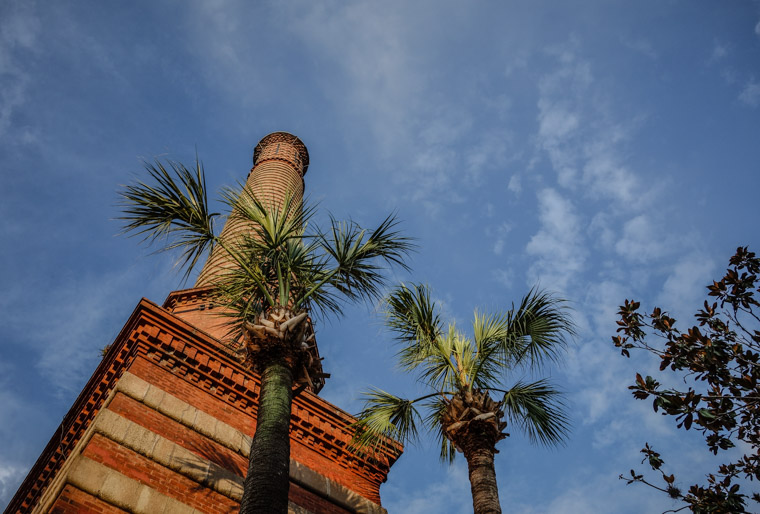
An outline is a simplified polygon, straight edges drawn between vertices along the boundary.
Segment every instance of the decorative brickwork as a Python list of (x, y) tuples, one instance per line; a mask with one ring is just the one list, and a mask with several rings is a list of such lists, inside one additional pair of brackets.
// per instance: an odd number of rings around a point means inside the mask
[[(234, 357), (219, 351), (221, 343), (151, 302), (143, 299), (9, 505), (7, 512), (44, 512), (54, 506), (59, 512), (73, 512), (62, 495), (72, 495), (71, 484), (110, 505), (124, 509), (123, 497), (117, 501), (85, 489), (76, 463), (81, 455), (132, 481), (200, 512), (228, 512), (229, 505), (237, 505), (250, 443), (255, 424), (258, 378), (248, 373)], [(325, 501), (337, 506), (335, 512), (379, 512), (379, 487), (402, 450), (398, 444), (391, 445), (375, 456), (357, 454), (349, 449), (351, 416), (305, 390), (295, 399), (291, 425), (292, 451), (291, 479), (297, 486), (292, 502), (303, 501), (315, 505)], [(162, 484), (174, 480), (178, 486), (165, 490), (152, 484), (160, 475)], [(215, 507), (201, 507), (207, 497), (216, 498)], [(223, 502), (214, 493), (229, 499)]]

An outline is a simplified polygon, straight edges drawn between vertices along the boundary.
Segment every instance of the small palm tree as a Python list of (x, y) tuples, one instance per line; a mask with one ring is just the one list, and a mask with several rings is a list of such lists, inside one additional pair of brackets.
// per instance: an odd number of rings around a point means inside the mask
[(495, 445), (508, 435), (504, 432), (508, 422), (518, 425), (534, 442), (550, 445), (562, 443), (569, 429), (560, 393), (545, 379), (532, 382), (518, 382), (507, 388), (503, 385), (508, 375), (518, 370), (535, 369), (548, 360), (556, 360), (575, 330), (562, 300), (534, 289), (507, 312), (488, 315), (475, 312), (472, 339), (460, 332), (452, 322), (445, 330), (426, 286), (417, 285), (408, 287), (401, 285), (386, 298), (388, 325), (402, 346), (398, 356), (402, 369), (416, 374), (430, 392), (411, 401), (375, 388), (366, 394), (365, 408), (357, 417), (355, 442), (360, 448), (381, 444), (385, 436), (405, 442), (415, 441), (421, 427), (435, 433), (441, 445), (441, 460), (452, 462), (458, 450), (467, 460), (475, 514), (501, 512), (494, 466)]
[(151, 184), (141, 182), (125, 187), (121, 192), (125, 232), (143, 235), (150, 242), (161, 242), (160, 250), (180, 250), (186, 278), (204, 254), (223, 251), (225, 265), (213, 275), (212, 288), (228, 322), (230, 338), (244, 343), (249, 365), (261, 375), (260, 402), (240, 512), (287, 512), (289, 480), (289, 426), (294, 382), (310, 384), (314, 376), (321, 374), (321, 365), (314, 357), (310, 315), (327, 316), (340, 314), (342, 302), (376, 298), (384, 284), (384, 266), (393, 264), (406, 268), (403, 260), (414, 245), (396, 230), (397, 221), (390, 215), (375, 230), (367, 231), (352, 222), (339, 222), (331, 217), (329, 229), (324, 232), (308, 223), (315, 210), (288, 199), (281, 205), (265, 205), (246, 185), (223, 191), (222, 200), (230, 207), (229, 219), (247, 230), (222, 239), (215, 234), (213, 220), (218, 214), (209, 212), (203, 167), (197, 160), (193, 170), (171, 161), (168, 169), (158, 161), (155, 165), (146, 164)]

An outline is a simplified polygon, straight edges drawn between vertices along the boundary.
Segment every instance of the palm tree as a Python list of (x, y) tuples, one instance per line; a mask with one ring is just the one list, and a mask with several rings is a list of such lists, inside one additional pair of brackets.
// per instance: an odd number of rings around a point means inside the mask
[(434, 432), (441, 445), (441, 459), (452, 463), (457, 451), (462, 453), (467, 461), (475, 514), (501, 512), (494, 466), (495, 445), (508, 435), (504, 431), (508, 423), (516, 424), (535, 442), (553, 446), (563, 442), (568, 432), (568, 423), (560, 393), (545, 379), (529, 382), (519, 381), (506, 388), (504, 384), (508, 375), (516, 371), (536, 370), (548, 361), (556, 360), (575, 330), (563, 301), (547, 293), (534, 289), (507, 312), (495, 314), (474, 313), (472, 338), (465, 336), (452, 322), (445, 330), (427, 286), (401, 284), (386, 299), (388, 325), (402, 345), (397, 357), (403, 370), (416, 374), (429, 392), (411, 401), (375, 388), (366, 394), (365, 409), (357, 416), (355, 445), (366, 448), (381, 444), (386, 436), (406, 442), (416, 441), (421, 427)]
[(189, 169), (180, 163), (169, 162), (170, 171), (161, 162), (145, 165), (151, 180), (124, 187), (121, 193), (125, 233), (145, 236), (146, 241), (160, 243), (160, 249), (181, 251), (181, 263), (186, 269), (186, 278), (205, 253), (224, 251), (226, 265), (213, 276), (212, 288), (228, 319), (229, 337), (244, 344), (248, 365), (261, 376), (260, 401), (240, 512), (287, 512), (289, 481), (289, 425), (294, 382), (310, 384), (313, 378), (321, 373), (321, 365), (314, 357), (310, 316), (340, 315), (343, 302), (377, 298), (385, 282), (383, 272), (386, 265), (398, 265), (405, 268), (404, 259), (414, 245), (396, 230), (397, 222), (392, 214), (373, 230), (367, 232), (353, 222), (340, 222), (330, 217), (329, 228), (325, 232), (308, 223), (315, 211), (287, 198), (282, 205), (265, 205), (246, 185), (223, 191), (222, 200), (229, 207), (229, 219), (244, 224), (248, 230), (223, 239), (215, 234), (213, 221), (219, 215), (209, 211), (203, 166), (196, 160), (195, 169)]

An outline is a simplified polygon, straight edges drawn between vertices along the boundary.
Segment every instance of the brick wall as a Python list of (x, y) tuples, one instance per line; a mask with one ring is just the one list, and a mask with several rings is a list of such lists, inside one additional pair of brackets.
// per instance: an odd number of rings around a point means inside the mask
[(94, 496), (78, 489), (71, 485), (66, 485), (50, 510), (51, 514), (94, 514), (98, 513), (107, 514), (124, 514), (126, 511), (110, 505)]

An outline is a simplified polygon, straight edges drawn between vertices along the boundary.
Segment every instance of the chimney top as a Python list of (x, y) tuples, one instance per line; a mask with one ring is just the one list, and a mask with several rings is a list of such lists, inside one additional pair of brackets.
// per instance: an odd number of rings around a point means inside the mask
[(253, 155), (253, 164), (255, 168), (263, 149), (270, 145), (280, 143), (287, 143), (296, 149), (298, 153), (295, 157), (302, 164), (301, 176), (305, 175), (309, 164), (309, 156), (305, 145), (298, 137), (286, 132), (273, 132), (263, 138), (255, 147)]

